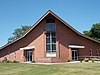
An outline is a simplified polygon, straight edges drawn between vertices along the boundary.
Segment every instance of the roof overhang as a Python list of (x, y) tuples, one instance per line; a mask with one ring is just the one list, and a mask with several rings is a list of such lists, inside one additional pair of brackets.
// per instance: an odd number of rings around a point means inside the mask
[(69, 45), (70, 48), (85, 48), (85, 46), (81, 46), (75, 45)]
[(6, 47), (18, 41), (26, 36), (27, 36), (27, 34), (33, 30), (46, 16), (50, 14), (60, 21), (61, 22), (66, 26), (70, 28), (70, 29), (76, 33), (81, 36), (94, 42), (95, 43), (96, 43), (100, 44), (100, 41), (98, 41), (89, 37), (82, 34), (76, 30), (71, 26), (67, 23), (54, 13), (50, 10), (48, 10), (35, 24), (22, 36), (19, 38), (9, 43), (8, 43), (0, 48), (0, 50), (1, 50)]
[(20, 50), (25, 50), (34, 49), (35, 47), (36, 46), (32, 46), (28, 47), (20, 48)]

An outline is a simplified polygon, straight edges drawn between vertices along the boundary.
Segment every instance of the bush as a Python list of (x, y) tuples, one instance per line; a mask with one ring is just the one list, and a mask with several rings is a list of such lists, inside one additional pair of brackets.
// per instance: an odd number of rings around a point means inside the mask
[(32, 63), (37, 63), (34, 61), (32, 61)]
[(3, 63), (7, 63), (7, 58), (5, 56), (4, 59), (2, 61)]
[(12, 61), (8, 60), (7, 59), (6, 63), (12, 63)]
[(18, 61), (14, 60), (13, 63), (21, 63)]
[(69, 58), (68, 57), (67, 62), (71, 62), (71, 58)]
[(83, 60), (81, 58), (80, 62), (82, 63)]
[(89, 60), (90, 59), (86, 58), (85, 57), (84, 62), (89, 62)]
[(92, 59), (92, 63), (93, 62), (96, 60)]

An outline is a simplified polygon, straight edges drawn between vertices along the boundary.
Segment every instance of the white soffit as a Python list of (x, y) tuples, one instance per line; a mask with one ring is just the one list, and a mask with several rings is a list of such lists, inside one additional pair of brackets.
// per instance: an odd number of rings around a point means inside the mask
[(85, 48), (85, 46), (81, 46), (75, 45), (69, 45), (70, 48)]
[(20, 48), (20, 50), (24, 50), (33, 49), (35, 48), (35, 46), (32, 46), (28, 47)]

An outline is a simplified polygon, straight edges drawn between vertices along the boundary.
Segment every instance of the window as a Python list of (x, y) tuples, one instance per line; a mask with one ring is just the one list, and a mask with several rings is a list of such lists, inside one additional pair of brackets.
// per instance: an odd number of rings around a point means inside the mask
[(50, 18), (46, 20), (46, 25), (45, 29), (47, 32), (50, 31), (54, 31), (55, 33), (56, 29), (56, 24), (54, 19)]
[(2, 51), (2, 57), (4, 60), (4, 51)]
[(52, 18), (48, 18), (46, 21), (45, 29), (46, 31), (46, 52), (56, 52), (56, 24), (54, 19)]
[(8, 58), (10, 61), (10, 52), (8, 52)]
[(55, 23), (55, 20), (52, 18), (47, 18), (46, 21), (46, 23)]
[(54, 31), (55, 33), (56, 29), (55, 31), (56, 27), (55, 23), (46, 23), (46, 27), (45, 30), (48, 31)]
[(56, 52), (56, 33), (52, 32), (53, 33), (48, 32), (50, 33), (46, 33), (46, 51), (49, 52)]
[(97, 56), (99, 56), (99, 50), (98, 49), (96, 50)]
[(92, 49), (90, 49), (90, 56), (92, 56)]
[(16, 60), (16, 52), (14, 52), (14, 60)]

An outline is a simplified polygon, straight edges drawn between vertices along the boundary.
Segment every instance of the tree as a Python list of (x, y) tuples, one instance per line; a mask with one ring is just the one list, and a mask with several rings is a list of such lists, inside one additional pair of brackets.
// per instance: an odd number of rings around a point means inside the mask
[(11, 34), (14, 35), (9, 38), (8, 39), (8, 43), (20, 37), (26, 33), (27, 31), (31, 26), (21, 26), (21, 28), (14, 29), (16, 30)]
[(83, 31), (84, 34), (95, 39), (100, 41), (100, 23), (96, 23), (95, 25), (94, 23), (89, 31)]

